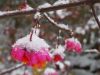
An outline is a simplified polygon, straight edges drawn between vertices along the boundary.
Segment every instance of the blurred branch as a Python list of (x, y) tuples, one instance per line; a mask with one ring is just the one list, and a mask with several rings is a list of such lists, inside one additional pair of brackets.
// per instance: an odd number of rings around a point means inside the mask
[[(39, 8), (30, 10), (24, 10), (20, 11), (22, 10), (19, 10), (15, 11), (17, 10), (13, 11), (5, 11), (4, 14), (1, 10), (0, 13), (0, 18), (10, 17), (13, 16), (23, 15), (34, 14), (38, 11), (42, 13), (45, 12), (53, 11), (56, 10), (63, 9), (69, 7), (78, 6), (86, 4), (86, 5), (90, 5), (92, 3), (99, 3), (100, 1), (100, 0), (83, 0), (85, 1), (71, 3), (67, 4), (65, 4), (54, 6), (44, 8), (40, 8), (39, 10)], [(3, 13), (3, 14), (2, 15), (2, 13)]]
[(82, 52), (87, 53), (95, 53), (100, 54), (100, 52), (96, 49), (92, 49), (88, 50), (85, 50)]
[(50, 23), (53, 23), (51, 24), (57, 26), (55, 27), (62, 29), (60, 30), (64, 30), (70, 33), (71, 36), (73, 36), (73, 32), (72, 29), (68, 28), (66, 24), (65, 26), (63, 23), (63, 27), (61, 24), (59, 24), (56, 22), (50, 17), (49, 16), (47, 13), (44, 13), (44, 15), (48, 20)]
[(9, 73), (15, 70), (24, 66), (24, 64), (21, 64), (17, 65), (11, 68), (4, 70), (0, 72), (0, 75), (5, 75), (3, 74)]
[(90, 6), (92, 10), (92, 13), (100, 29), (100, 22), (95, 12), (95, 10), (93, 4), (91, 5)]

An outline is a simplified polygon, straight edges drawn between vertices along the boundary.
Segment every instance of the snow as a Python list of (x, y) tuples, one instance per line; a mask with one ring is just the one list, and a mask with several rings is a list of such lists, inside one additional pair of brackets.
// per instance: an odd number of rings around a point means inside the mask
[(3, 15), (7, 12), (0, 11), (0, 15)]
[(26, 7), (27, 8), (22, 9), (22, 11), (25, 10), (25, 11), (32, 10), (34, 9), (27, 4)]
[(100, 15), (97, 16), (99, 20), (100, 22)]
[(56, 70), (52, 68), (46, 68), (44, 72), (44, 75), (50, 75), (57, 72), (56, 71)]
[(45, 3), (43, 4), (38, 6), (38, 8), (42, 8), (51, 7), (51, 4), (47, 3)]
[(61, 54), (64, 53), (65, 49), (63, 46), (59, 45), (57, 49), (54, 50), (54, 54), (59, 53), (57, 54)]
[[(63, 9), (61, 10), (57, 10), (56, 13), (58, 17), (62, 19), (71, 14), (73, 14), (71, 12), (67, 11), (65, 10), (67, 9)], [(70, 0), (60, 0), (56, 1), (53, 5), (54, 6), (64, 4), (66, 4), (70, 3)]]
[[(38, 6), (38, 8), (43, 8), (49, 7), (53, 6), (49, 3), (43, 3), (43, 4)], [(55, 14), (54, 13), (54, 11), (47, 12), (51, 15)]]
[(34, 19), (40, 19), (41, 17), (40, 12), (38, 12), (34, 15)]
[(64, 29), (69, 30), (69, 29), (68, 25), (63, 24), (59, 23), (58, 26), (59, 27)]
[(52, 55), (58, 54), (61, 55), (62, 58), (64, 58), (65, 54), (64, 55), (65, 48), (61, 45), (59, 45), (58, 48), (54, 49)]
[(75, 31), (76, 33), (80, 34), (85, 35), (85, 29), (84, 29), (81, 27), (77, 27)]
[(35, 35), (37, 34), (33, 34), (32, 39), (32, 41), (30, 41), (30, 34), (22, 38), (17, 40), (16, 43), (11, 47), (15, 47), (17, 45), (23, 47), (21, 48), (26, 48), (28, 50), (36, 50), (36, 51), (41, 49), (42, 48), (49, 48), (49, 46), (45, 41), (44, 39), (40, 38), (37, 36)]
[[(93, 17), (89, 19), (86, 25), (89, 27), (87, 27), (86, 28), (87, 30), (90, 26), (90, 28), (94, 29), (98, 28), (98, 25), (94, 18)], [(99, 22), (100, 20), (100, 16), (98, 16)]]
[(64, 68), (64, 64), (62, 62), (58, 62), (55, 64), (59, 65), (60, 69), (63, 70)]
[(36, 28), (32, 28), (34, 34), (35, 31), (35, 35), (39, 36), (40, 32), (40, 29)]
[(70, 0), (60, 0), (56, 1), (53, 5), (58, 5), (70, 3)]
[(0, 11), (0, 16), (7, 14), (16, 13), (22, 11), (26, 11), (33, 10), (33, 8), (28, 5), (26, 5), (26, 8), (18, 10), (8, 11)]
[(71, 66), (71, 62), (67, 60), (63, 62), (65, 63), (65, 64), (69, 66)]
[(11, 75), (31, 75), (33, 74), (29, 71), (28, 70), (24, 70), (24, 68), (23, 68), (16, 70), (12, 71)]
[(61, 19), (63, 19), (67, 16), (71, 15), (73, 13), (69, 11), (68, 11), (65, 9), (61, 10), (57, 10), (56, 12), (57, 16)]
[(88, 50), (84, 50), (85, 53), (100, 53), (97, 49), (90, 49)]

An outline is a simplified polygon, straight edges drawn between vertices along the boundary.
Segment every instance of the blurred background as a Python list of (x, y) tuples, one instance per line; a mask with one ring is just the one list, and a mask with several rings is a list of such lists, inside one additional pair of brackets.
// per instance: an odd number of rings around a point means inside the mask
[[(82, 44), (83, 48), (83, 50), (92, 50), (94, 49), (99, 51), (100, 52), (100, 29), (93, 16), (91, 10), (89, 6), (85, 5), (81, 5), (81, 6), (74, 7), (70, 7), (65, 9), (54, 11), (48, 12), (48, 15), (57, 22), (57, 23), (66, 25), (67, 26), (73, 30), (74, 34), (75, 37), (79, 39)], [(32, 15), (21, 15), (16, 17), (12, 17), (0, 19), (0, 71), (10, 68), (18, 64), (20, 64), (19, 63), (13, 60), (10, 55), (11, 49), (12, 44), (18, 39), (22, 37), (23, 37), (29, 33), (32, 27), (33, 23), (33, 18), (34, 14), (30, 14)], [(59, 67), (53, 67), (54, 64), (52, 64), (48, 67), (52, 68), (58, 72), (59, 72), (59, 75), (68, 75), (66, 72), (70, 73), (68, 74), (71, 75), (100, 75), (100, 53), (98, 53), (92, 52), (94, 53), (82, 53), (81, 55), (73, 54), (66, 53), (65, 62), (60, 62), (57, 66)], [(42, 19), (39, 20), (41, 27), (40, 26), (41, 31), (40, 33), (40, 37), (46, 40), (51, 47), (54, 47), (57, 41), (57, 36), (59, 36), (59, 28), (53, 25), (42, 15)], [(69, 3), (74, 2), (81, 1), (83, 0), (27, 0), (27, 2), (31, 7), (36, 8), (41, 8), (48, 7), (53, 5), (57, 5)], [(0, 11), (4, 11), (20, 9), (22, 7), (24, 7), (25, 0), (0, 0)], [(4, 75), (32, 75), (32, 72), (30, 67), (27, 67), (27, 69), (25, 71), (28, 74), (24, 74), (24, 71), (23, 67), (6, 74)], [(65, 39), (70, 37), (69, 33), (63, 30), (62, 31), (60, 35), (61, 37), (61, 42), (62, 46)], [(96, 3), (94, 7), (95, 9), (96, 14), (100, 22), (100, 3)], [(68, 62), (71, 65), (69, 66), (68, 67)], [(62, 68), (62, 67), (66, 67), (67, 68)]]

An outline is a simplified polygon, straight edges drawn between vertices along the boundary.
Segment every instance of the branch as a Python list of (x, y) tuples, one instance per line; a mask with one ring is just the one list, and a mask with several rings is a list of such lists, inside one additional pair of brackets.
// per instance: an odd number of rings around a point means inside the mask
[(49, 16), (47, 13), (44, 13), (44, 15), (48, 20), (50, 23), (53, 23), (51, 24), (57, 26), (55, 27), (62, 29), (60, 30), (64, 30), (70, 33), (72, 37), (73, 35), (72, 29), (68, 28), (68, 26), (63, 24), (59, 24), (56, 22), (50, 17)]
[(100, 54), (100, 52), (96, 49), (92, 49), (88, 50), (85, 50), (82, 52), (87, 53), (95, 53)]
[(4, 70), (0, 72), (0, 75), (3, 75), (7, 73), (11, 73), (10, 72), (15, 70), (24, 66), (24, 64), (20, 64), (18, 65), (17, 65), (11, 68)]
[[(86, 5), (90, 5), (92, 3), (99, 3), (100, 1), (100, 0), (84, 0), (84, 1), (72, 3), (59, 5), (55, 6), (48, 7), (44, 8), (40, 8), (39, 10), (39, 8), (30, 10), (18, 10), (14, 11), (16, 10), (12, 11), (3, 11), (5, 12), (0, 11), (0, 19), (3, 18), (7, 17), (11, 17), (21, 15), (25, 15), (34, 14), (38, 11), (42, 12), (40, 13), (47, 12), (56, 10), (63, 9), (69, 7), (78, 6), (86, 4)], [(2, 13), (3, 13), (3, 14), (2, 15)]]
[(92, 5), (90, 5), (91, 9), (92, 9), (92, 13), (100, 29), (100, 22), (95, 12), (94, 6)]

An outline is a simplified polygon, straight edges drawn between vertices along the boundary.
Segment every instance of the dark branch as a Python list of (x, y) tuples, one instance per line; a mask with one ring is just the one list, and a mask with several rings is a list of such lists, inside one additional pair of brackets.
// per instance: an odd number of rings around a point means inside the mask
[(94, 6), (92, 5), (90, 5), (91, 9), (92, 9), (92, 13), (100, 29), (100, 22), (95, 12)]
[[(42, 12), (40, 13), (47, 12), (56, 10), (63, 9), (69, 7), (78, 6), (86, 4), (86, 5), (90, 5), (92, 3), (99, 3), (100, 1), (100, 0), (83, 0), (85, 1), (77, 2), (73, 3), (65, 4), (54, 6), (43, 8), (38, 9), (28, 10), (27, 11), (25, 10), (23, 11), (19, 10), (11, 12), (7, 12), (3, 14), (0, 15), (0, 18), (10, 17), (14, 16), (23, 15), (27, 15), (36, 13), (38, 11)], [(1, 13), (1, 12), (0, 11), (0, 13)]]
[(73, 34), (72, 29), (68, 28), (67, 29), (67, 25), (63, 25), (63, 26), (60, 24), (59, 24), (56, 22), (50, 17), (49, 16), (47, 13), (44, 13), (44, 15), (48, 20), (50, 23), (53, 23), (51, 24), (57, 26), (55, 27), (62, 29), (60, 30), (64, 30), (70, 33), (71, 36), (73, 36)]
[(24, 64), (19, 64), (21, 65), (17, 65), (11, 68), (4, 70), (0, 72), (0, 75), (5, 75), (3, 74), (9, 73), (15, 70), (24, 66)]

